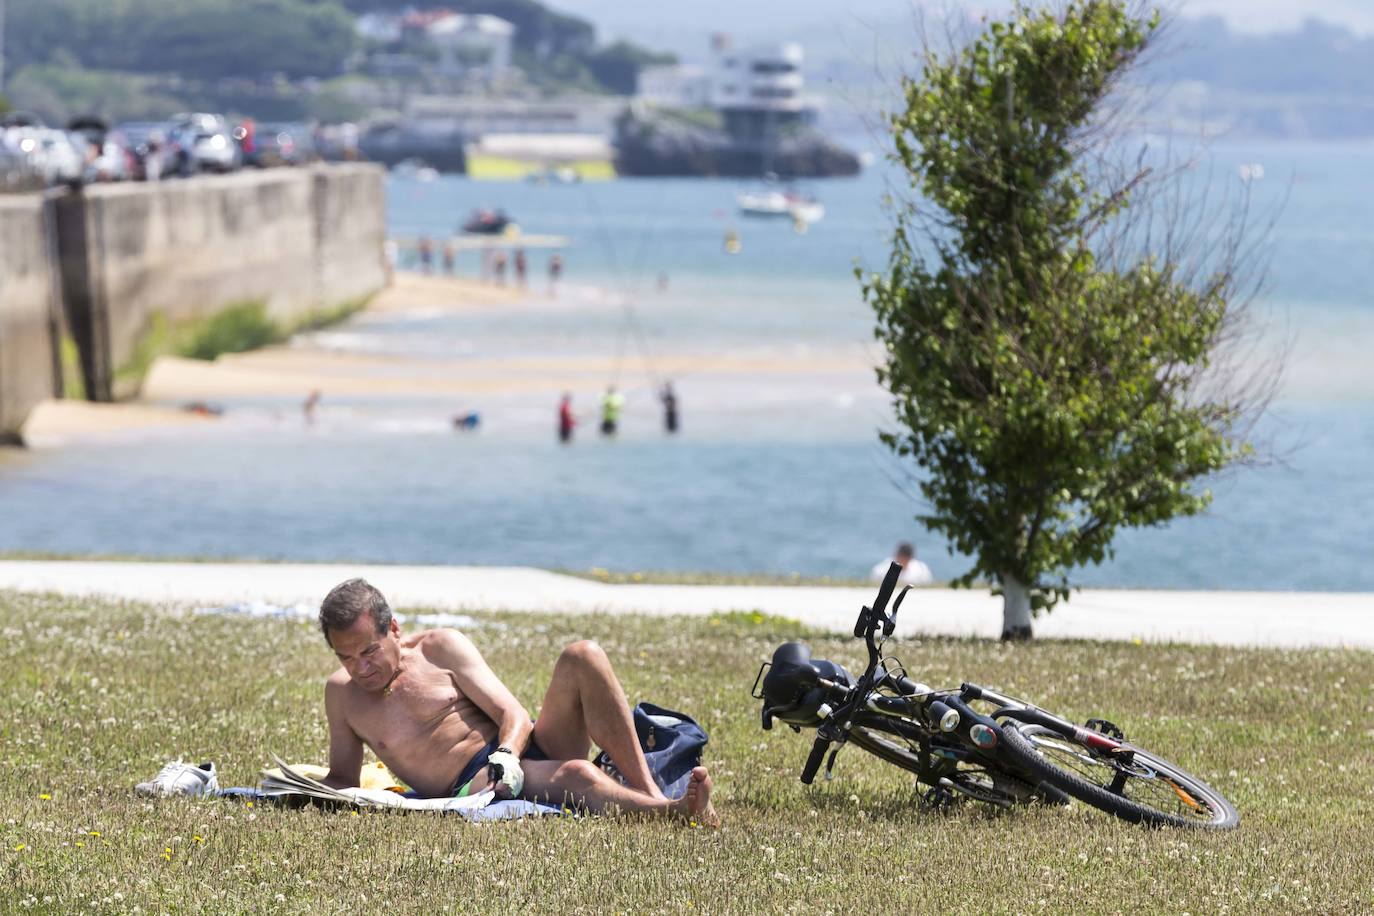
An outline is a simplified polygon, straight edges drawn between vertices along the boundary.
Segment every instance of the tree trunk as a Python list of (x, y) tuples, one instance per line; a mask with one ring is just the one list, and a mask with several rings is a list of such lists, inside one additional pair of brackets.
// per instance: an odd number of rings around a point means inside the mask
[(1004, 573), (1001, 577), (1004, 598), (1002, 640), (1023, 641), (1032, 639), (1030, 593), (1028, 588), (1013, 575)]

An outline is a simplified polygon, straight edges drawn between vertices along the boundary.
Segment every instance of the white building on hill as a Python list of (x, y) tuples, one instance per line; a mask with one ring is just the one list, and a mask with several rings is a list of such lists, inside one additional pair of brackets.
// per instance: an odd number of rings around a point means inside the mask
[(487, 14), (462, 14), (446, 8), (421, 11), (411, 10), (401, 14), (370, 13), (357, 17), (354, 28), (361, 37), (385, 47), (372, 55), (372, 66), (383, 75), (419, 78), (428, 72), (449, 78), (458, 78), (490, 87), (509, 77), (512, 71), (512, 48), (516, 27), (509, 21)]
[(511, 50), (515, 29), (512, 23), (491, 15), (450, 13), (433, 21), (426, 29), (427, 36), (440, 52), (440, 71), (456, 75), (476, 71), (488, 81), (500, 80), (511, 68)]
[(731, 133), (739, 137), (758, 137), (790, 122), (814, 123), (819, 107), (818, 99), (804, 94), (803, 49), (798, 43), (759, 44), (736, 49), (723, 34), (713, 38), (712, 57), (709, 66), (678, 65), (646, 68), (640, 75), (636, 96), (641, 100), (660, 107), (711, 108), (721, 112)]
[(664, 65), (646, 67), (638, 74), (636, 98), (655, 106), (674, 108), (702, 108), (711, 106), (712, 73), (707, 68), (697, 65)]

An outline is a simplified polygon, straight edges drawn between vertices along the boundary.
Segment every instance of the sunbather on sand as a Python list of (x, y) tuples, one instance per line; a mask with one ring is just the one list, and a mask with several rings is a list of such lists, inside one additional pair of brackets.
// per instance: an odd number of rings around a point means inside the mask
[[(638, 812), (673, 815), (714, 826), (720, 822), (710, 802), (712, 783), (706, 767), (694, 768), (686, 796), (669, 801), (653, 780), (634, 731), (629, 704), (605, 653), (592, 641), (573, 642), (558, 657), (537, 723), (489, 667), (470, 640), (454, 629), (436, 629), (403, 636), (382, 593), (360, 578), (337, 585), (323, 601), (318, 618), (325, 638), (343, 666), (326, 681), (325, 698), (330, 740), (328, 784), (338, 789), (358, 785), (365, 744), (402, 780), (426, 797), (462, 796), (491, 787), (501, 797), (582, 806), (593, 812)], [(629, 784), (624, 786), (588, 760), (592, 742), (607, 752)]]

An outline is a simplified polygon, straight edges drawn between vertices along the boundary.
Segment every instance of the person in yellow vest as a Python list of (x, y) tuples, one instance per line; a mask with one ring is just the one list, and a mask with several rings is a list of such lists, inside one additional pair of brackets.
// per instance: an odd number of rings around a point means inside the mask
[(618, 392), (615, 385), (610, 385), (601, 401), (602, 421), (600, 429), (603, 436), (613, 436), (617, 433), (619, 417), (625, 402), (624, 396)]

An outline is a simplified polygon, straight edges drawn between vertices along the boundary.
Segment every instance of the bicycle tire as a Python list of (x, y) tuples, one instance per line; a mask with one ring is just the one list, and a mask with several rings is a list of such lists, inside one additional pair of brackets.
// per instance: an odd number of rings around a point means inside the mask
[[(863, 750), (887, 762), (913, 773), (920, 773), (920, 758), (908, 746), (888, 740), (887, 735), (893, 735), (905, 741), (905, 735), (882, 719), (866, 720), (863, 725), (856, 725), (849, 730), (848, 740)], [(1069, 798), (1053, 785), (1042, 786), (1039, 790), (1024, 780), (1005, 772), (997, 774), (995, 779), (989, 771), (988, 776), (993, 779), (994, 786), (980, 786), (979, 790), (998, 796), (1014, 804), (1025, 804), (1038, 794), (1043, 802), (1057, 805), (1068, 804)], [(1006, 784), (1016, 789), (1015, 793), (1005, 791), (995, 785), (998, 778), (1005, 780)], [(977, 799), (985, 802), (991, 799)]]
[[(1129, 771), (1095, 754), (1079, 739), (1039, 724), (1013, 722), (1003, 719), (1003, 751), (1016, 766), (1081, 801), (1131, 823), (1215, 830), (1234, 829), (1239, 823), (1239, 813), (1224, 796), (1190, 773), (1138, 746), (1123, 742), (1135, 755)], [(1115, 789), (1087, 777), (1089, 773), (1108, 775), (1121, 784)], [(1145, 797), (1151, 795), (1176, 805), (1176, 811), (1169, 811)], [(1126, 795), (1126, 785), (1132, 783), (1141, 794), (1133, 798)], [(1078, 768), (1056, 762), (1060, 759), (1077, 763)]]

